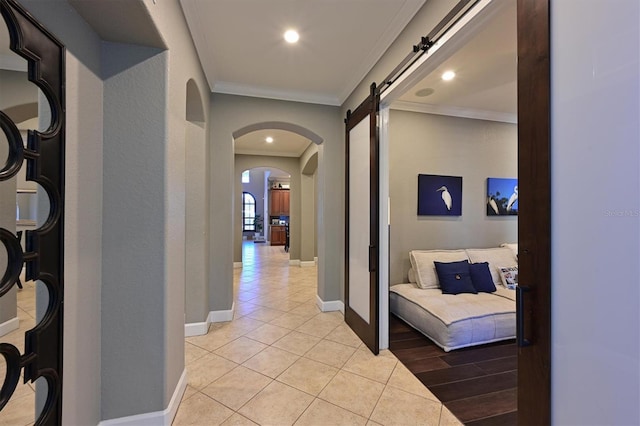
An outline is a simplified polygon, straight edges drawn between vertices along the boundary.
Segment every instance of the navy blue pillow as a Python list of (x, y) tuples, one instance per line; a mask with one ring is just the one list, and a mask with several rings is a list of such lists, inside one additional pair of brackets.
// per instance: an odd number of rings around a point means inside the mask
[(462, 261), (452, 262), (446, 263), (434, 261), (435, 266), (439, 281), (443, 294), (450, 294), (471, 293), (476, 294), (477, 290), (474, 288), (469, 270), (469, 264), (467, 260)]
[(489, 267), (488, 262), (483, 262), (481, 263), (474, 263), (469, 265), (469, 269), (473, 286), (479, 292), (484, 292), (491, 293), (497, 291), (491, 275)]

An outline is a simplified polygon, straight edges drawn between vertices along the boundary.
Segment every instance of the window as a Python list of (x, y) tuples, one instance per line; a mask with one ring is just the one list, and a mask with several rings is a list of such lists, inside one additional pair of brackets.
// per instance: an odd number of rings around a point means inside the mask
[(250, 170), (246, 170), (242, 172), (241, 179), (241, 183), (250, 183)]
[(243, 192), (243, 205), (242, 209), (243, 219), (242, 223), (243, 225), (243, 231), (255, 231), (256, 202), (255, 198), (252, 194), (247, 192)]

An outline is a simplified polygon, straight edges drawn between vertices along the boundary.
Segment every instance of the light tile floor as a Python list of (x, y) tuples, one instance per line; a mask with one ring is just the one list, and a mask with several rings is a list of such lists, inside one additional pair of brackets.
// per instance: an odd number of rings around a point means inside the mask
[(316, 305), (316, 268), (289, 266), (289, 256), (281, 247), (245, 242), (243, 246), (243, 268), (234, 270), (235, 312), (233, 321), (212, 324), (207, 335), (186, 338), (185, 351), (188, 385), (175, 419), (174, 425), (420, 425), (460, 425), (459, 421), (386, 349), (375, 357), (345, 323), (341, 312), (321, 313)]
[[(235, 308), (234, 321), (212, 324), (207, 335), (187, 338), (185, 344), (185, 359), (188, 377), (188, 385), (174, 421), (174, 425), (386, 425), (460, 425), (459, 421), (388, 351), (382, 351), (378, 357), (374, 356), (344, 322), (340, 312), (321, 313), (316, 306), (316, 268), (289, 266), (289, 256), (282, 248), (248, 242), (243, 246), (243, 268), (234, 271)], [(20, 383), (10, 402), (0, 414), (0, 426), (30, 425), (34, 423), (35, 398), (34, 385)], [(20, 329), (0, 338), (24, 351), (24, 331), (35, 326), (35, 283), (29, 282), (17, 294)], [(0, 356), (0, 377), (4, 377), (5, 369), (4, 358)]]

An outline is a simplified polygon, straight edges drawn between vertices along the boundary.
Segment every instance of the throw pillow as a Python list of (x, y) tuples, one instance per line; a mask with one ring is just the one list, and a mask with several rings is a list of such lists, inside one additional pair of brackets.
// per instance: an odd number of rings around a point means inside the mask
[(502, 283), (506, 288), (513, 289), (518, 285), (518, 266), (512, 267), (498, 267), (501, 277)]
[(443, 294), (450, 294), (471, 293), (476, 294), (477, 292), (472, 283), (469, 268), (469, 264), (467, 260), (452, 262), (446, 263), (434, 261), (434, 263), (438, 278)]
[(495, 285), (493, 281), (488, 262), (483, 262), (481, 263), (474, 263), (469, 265), (469, 269), (472, 282), (475, 289), (479, 292), (484, 292), (491, 293), (496, 291)]
[(409, 255), (411, 266), (415, 273), (418, 287), (425, 289), (435, 289), (439, 288), (438, 277), (434, 265), (434, 261), (443, 262), (450, 262), (468, 260), (465, 250), (412, 250)]

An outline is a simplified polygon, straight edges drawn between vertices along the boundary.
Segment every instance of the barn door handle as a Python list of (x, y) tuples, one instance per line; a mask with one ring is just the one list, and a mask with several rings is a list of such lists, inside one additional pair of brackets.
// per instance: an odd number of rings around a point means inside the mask
[(531, 345), (531, 341), (525, 338), (524, 310), (524, 295), (530, 291), (530, 287), (526, 286), (520, 286), (520, 285), (516, 287), (516, 303), (517, 307), (516, 318), (516, 325), (517, 343), (518, 347), (526, 347)]
[(370, 244), (369, 249), (369, 272), (375, 272), (377, 268), (377, 251), (376, 246)]

